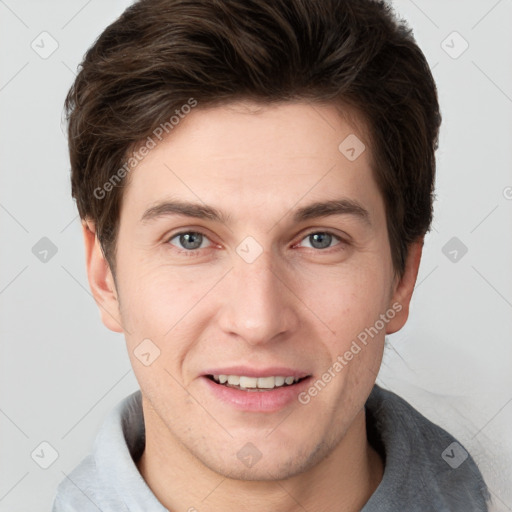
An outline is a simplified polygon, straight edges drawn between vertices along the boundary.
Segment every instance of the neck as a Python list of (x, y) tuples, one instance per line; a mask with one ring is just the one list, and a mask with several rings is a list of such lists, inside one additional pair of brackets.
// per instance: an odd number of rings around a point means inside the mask
[(146, 445), (145, 450), (137, 465), (142, 476), (160, 502), (170, 510), (184, 510), (194, 512), (212, 512), (242, 509), (248, 512), (260, 512), (263, 508), (291, 512), (309, 510), (328, 512), (359, 512), (382, 480), (384, 462), (367, 441), (364, 409), (361, 410), (341, 441), (329, 456), (307, 471), (283, 480), (265, 481), (247, 481), (230, 479), (207, 468), (180, 443), (156, 416), (155, 412), (144, 403), (144, 413), (146, 428)]

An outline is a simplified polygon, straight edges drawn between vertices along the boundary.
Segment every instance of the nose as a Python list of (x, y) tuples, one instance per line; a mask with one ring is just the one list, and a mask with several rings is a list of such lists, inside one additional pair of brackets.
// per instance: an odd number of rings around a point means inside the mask
[(297, 327), (299, 323), (299, 318), (296, 310), (298, 301), (291, 290), (285, 274), (272, 261), (273, 255), (268, 251), (264, 251), (253, 263), (248, 263), (235, 255), (234, 267), (228, 278), (225, 289), (226, 294), (219, 313), (219, 323), (222, 330), (231, 336), (236, 336), (251, 345), (261, 345), (278, 340), (290, 335)]

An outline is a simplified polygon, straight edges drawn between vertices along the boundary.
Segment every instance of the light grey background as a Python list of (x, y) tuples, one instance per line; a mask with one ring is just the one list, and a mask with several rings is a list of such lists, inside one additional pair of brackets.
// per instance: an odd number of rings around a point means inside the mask
[[(99, 321), (99, 314), (88, 289), (79, 220), (70, 193), (67, 148), (61, 106), (83, 54), (101, 32), (131, 2), (90, 0), (0, 0), (0, 165), (0, 229), (2, 244), (0, 271), (0, 511), (49, 511), (56, 486), (88, 452), (100, 423), (114, 404), (137, 388), (121, 335), (108, 331)], [(378, 383), (401, 394), (424, 414), (450, 431), (465, 445), (479, 463), (494, 496), (495, 510), (512, 511), (512, 169), (512, 30), (512, 1), (395, 0), (396, 10), (411, 23), (418, 42), (430, 62), (439, 90), (443, 121), (440, 143), (434, 229), (427, 238), (409, 322), (402, 331), (390, 337)], [(43, 263), (31, 250), (42, 237), (48, 237), (58, 250)], [(469, 249), (465, 255), (456, 246), (442, 249), (454, 236)], [(53, 38), (59, 45), (53, 54), (43, 59), (30, 45), (41, 53), (50, 51)], [(52, 448), (59, 456), (47, 470), (40, 467), (52, 461)], [(458, 58), (465, 41), (451, 32), (456, 31), (470, 46)]]

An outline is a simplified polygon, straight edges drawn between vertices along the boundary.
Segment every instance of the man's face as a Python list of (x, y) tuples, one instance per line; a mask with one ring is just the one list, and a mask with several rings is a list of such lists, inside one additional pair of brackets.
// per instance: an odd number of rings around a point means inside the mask
[[(370, 170), (370, 146), (359, 155), (339, 143), (354, 135), (367, 144), (365, 136), (339, 114), (335, 107), (292, 103), (263, 107), (255, 113), (253, 104), (239, 104), (202, 110), (200, 104), (132, 172), (122, 203), (116, 258), (116, 280), (120, 309), (114, 313), (122, 324), (133, 368), (143, 393), (146, 428), (180, 447), (218, 473), (241, 479), (277, 479), (303, 472), (331, 453), (353, 426), (364, 428), (361, 410), (378, 374), (386, 329), (377, 321), (392, 307), (396, 287), (386, 225), (384, 204)], [(247, 386), (276, 386), (286, 377), (307, 377), (295, 384), (260, 391), (234, 388), (212, 381), (212, 374), (281, 379), (241, 380)], [(163, 203), (188, 203), (220, 212), (222, 219), (186, 215)], [(344, 201), (338, 213), (320, 216), (303, 208), (332, 201)], [(308, 391), (330, 369), (331, 380), (313, 392)], [(358, 336), (373, 326), (365, 345)]]

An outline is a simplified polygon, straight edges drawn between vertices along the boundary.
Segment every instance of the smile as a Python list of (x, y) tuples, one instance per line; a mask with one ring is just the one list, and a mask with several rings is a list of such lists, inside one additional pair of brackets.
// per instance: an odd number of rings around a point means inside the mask
[(267, 391), (276, 388), (291, 386), (302, 380), (301, 378), (290, 376), (277, 376), (255, 377), (232, 375), (209, 375), (208, 377), (217, 383), (233, 388), (248, 391)]

